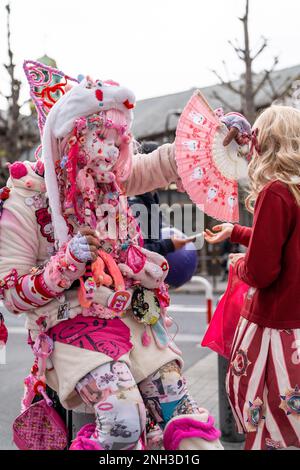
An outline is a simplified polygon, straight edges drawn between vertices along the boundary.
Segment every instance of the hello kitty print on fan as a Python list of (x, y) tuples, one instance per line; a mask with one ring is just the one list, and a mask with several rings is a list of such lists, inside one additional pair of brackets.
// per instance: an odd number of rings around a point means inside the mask
[(238, 144), (233, 140), (226, 148), (223, 143), (228, 131), (220, 111), (214, 112), (198, 90), (192, 97), (181, 115), (177, 128), (175, 146), (176, 144), (176, 159), (178, 167), (184, 186), (193, 202), (203, 211), (215, 219), (234, 223), (239, 221), (238, 190), (238, 181), (247, 177), (247, 163)]

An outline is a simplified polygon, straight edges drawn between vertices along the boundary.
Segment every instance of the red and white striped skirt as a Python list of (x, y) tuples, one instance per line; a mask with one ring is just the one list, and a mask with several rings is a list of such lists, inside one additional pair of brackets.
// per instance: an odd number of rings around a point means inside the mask
[(226, 387), (230, 403), (240, 432), (246, 432), (246, 450), (272, 449), (277, 448), (300, 447), (300, 329), (288, 330), (279, 330), (262, 327), (241, 318), (235, 334), (226, 381)]

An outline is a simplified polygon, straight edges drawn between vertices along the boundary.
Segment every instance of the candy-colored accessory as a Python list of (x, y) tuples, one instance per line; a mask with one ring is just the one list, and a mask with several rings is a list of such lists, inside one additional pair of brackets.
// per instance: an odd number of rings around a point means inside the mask
[(116, 262), (113, 257), (109, 254), (102, 250), (98, 250), (98, 254), (100, 257), (104, 262), (113, 280), (115, 290), (118, 291), (125, 290), (125, 284), (123, 276)]
[(102, 258), (97, 256), (97, 260), (92, 263), (92, 271), (95, 282), (97, 287), (101, 285), (107, 286), (107, 287), (111, 286), (113, 281), (112, 280), (111, 276), (105, 273), (105, 264)]
[(170, 304), (170, 297), (167, 286), (165, 283), (163, 283), (158, 287), (160, 288), (155, 289), (155, 293), (160, 303), (161, 308), (166, 309)]
[(234, 140), (225, 148), (223, 142), (228, 133), (228, 129), (216, 115), (200, 92), (198, 90), (190, 100), (182, 113), (177, 127), (175, 145), (178, 171), (185, 189), (194, 203), (198, 205), (200, 209), (217, 220), (231, 222), (238, 222), (239, 218), (238, 193), (238, 180), (247, 177), (247, 161), (239, 155), (239, 146)]
[(4, 298), (5, 290), (12, 288), (13, 288), (17, 285), (18, 279), (18, 274), (16, 270), (14, 269), (12, 269), (8, 275), (3, 278), (5, 279), (1, 280), (0, 278), (0, 299), (3, 300)]
[(145, 249), (137, 246), (135, 248), (135, 253), (139, 252), (143, 256), (142, 263), (136, 263), (135, 260), (141, 261), (136, 256), (131, 264), (136, 268), (136, 273), (126, 262), (119, 263), (119, 267), (123, 275), (130, 279), (135, 281), (139, 281), (141, 285), (148, 289), (154, 289), (158, 288), (164, 281), (168, 273), (168, 264), (164, 257), (159, 254)]
[(15, 179), (20, 179), (25, 176), (26, 176), (28, 172), (27, 168), (25, 164), (21, 162), (15, 162), (9, 166), (9, 168), (10, 176)]
[(78, 300), (80, 304), (83, 308), (88, 308), (92, 305), (94, 292), (95, 292), (96, 286), (95, 282), (92, 276), (90, 276), (90, 267), (87, 267), (87, 270), (84, 276), (80, 278), (80, 286), (78, 290)]
[(41, 332), (38, 336), (33, 346), (33, 351), (35, 356), (38, 360), (37, 364), (39, 369), (40, 375), (44, 375), (46, 369), (46, 365), (47, 359), (52, 353), (54, 348), (53, 341), (46, 333), (42, 332)]
[(131, 268), (134, 273), (135, 274), (139, 273), (144, 267), (147, 259), (144, 253), (142, 253), (138, 246), (132, 245), (130, 245), (127, 251), (127, 253), (126, 264)]
[(18, 274), (16, 269), (12, 269), (8, 275), (4, 277), (3, 281), (4, 281), (5, 288), (8, 289), (12, 287), (15, 287), (18, 281)]
[(149, 346), (151, 343), (151, 339), (150, 335), (148, 335), (147, 331), (147, 327), (145, 324), (145, 329), (142, 335), (142, 343), (144, 347), (149, 347)]
[[(125, 284), (124, 279), (120, 270), (118, 266), (115, 261), (111, 255), (102, 250), (98, 250), (98, 255), (104, 263), (113, 281), (115, 291), (125, 291)], [(90, 281), (94, 283), (93, 290), (94, 292), (96, 287), (97, 281), (99, 282), (99, 278), (95, 280), (93, 277), (92, 266), (87, 269), (84, 278), (80, 278), (80, 287), (78, 291), (78, 297), (81, 307), (87, 308), (92, 305), (93, 295), (88, 295), (87, 288), (90, 286), (92, 291), (92, 286), (86, 284), (87, 279), (90, 278)]]
[(125, 311), (129, 306), (131, 301), (131, 295), (129, 291), (128, 291), (122, 290), (124, 291), (118, 291), (113, 293), (108, 300), (108, 308), (112, 310), (117, 313), (121, 313)]
[(0, 189), (0, 200), (3, 201), (4, 201), (9, 198), (10, 190), (10, 188), (6, 187), (4, 187)]
[(133, 315), (139, 323), (143, 323), (147, 325), (155, 325), (159, 319), (161, 311), (159, 302), (154, 292), (145, 288), (141, 287), (136, 287), (133, 293), (131, 302)]
[(35, 61), (26, 60), (23, 65), (24, 71), (30, 86), (30, 95), (36, 107), (38, 115), (38, 123), (41, 135), (42, 135), (47, 116), (50, 110), (59, 98), (66, 93), (68, 86), (68, 82), (78, 83), (77, 80), (66, 75), (61, 71), (57, 70), (57, 69)]
[(296, 385), (295, 388), (291, 388), (286, 390), (284, 394), (285, 395), (280, 395), (281, 401), (281, 403), (280, 408), (284, 410), (285, 411), (287, 416), (292, 415), (296, 417), (300, 417), (300, 389), (298, 385)]
[(220, 117), (218, 114), (219, 113), (215, 111), (215, 113), (227, 127), (229, 130), (233, 127), (237, 129), (239, 133), (239, 136), (245, 144), (249, 144), (251, 140), (251, 125), (243, 115), (237, 112), (230, 112), (226, 114), (223, 113)]
[(64, 422), (57, 412), (42, 399), (39, 401), (33, 404), (17, 417), (13, 424), (13, 440), (18, 449), (23, 450), (64, 450), (67, 446), (68, 441), (67, 434), (67, 430)]

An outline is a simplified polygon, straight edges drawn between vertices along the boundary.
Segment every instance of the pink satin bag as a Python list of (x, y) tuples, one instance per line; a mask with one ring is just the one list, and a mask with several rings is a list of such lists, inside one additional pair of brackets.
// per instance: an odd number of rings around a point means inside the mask
[(202, 341), (201, 346), (209, 348), (228, 359), (229, 359), (234, 335), (240, 318), (240, 314), (245, 299), (245, 295), (249, 288), (249, 286), (239, 279), (235, 273), (234, 268), (230, 266), (227, 289), (218, 304), (214, 314)]

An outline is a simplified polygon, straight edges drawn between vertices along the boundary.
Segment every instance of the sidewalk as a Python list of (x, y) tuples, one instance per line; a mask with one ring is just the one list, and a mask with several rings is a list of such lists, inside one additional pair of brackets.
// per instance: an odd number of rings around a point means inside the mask
[[(207, 408), (211, 414), (216, 418), (216, 427), (220, 426), (219, 425), (218, 394), (218, 372), (217, 355), (214, 353), (209, 353), (206, 357), (199, 361), (187, 370), (184, 374), (188, 382), (188, 385), (192, 395), (197, 401), (201, 407)], [(226, 450), (243, 450), (243, 443), (233, 443), (221, 442)]]

